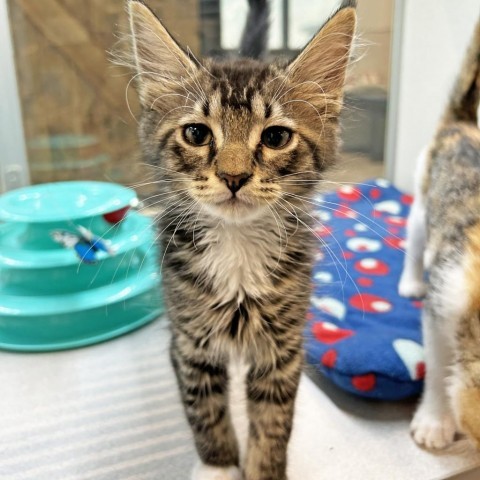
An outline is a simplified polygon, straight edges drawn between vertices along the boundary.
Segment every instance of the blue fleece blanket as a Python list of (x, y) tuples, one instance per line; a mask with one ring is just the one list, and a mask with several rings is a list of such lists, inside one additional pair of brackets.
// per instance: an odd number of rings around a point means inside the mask
[(400, 399), (421, 393), (425, 371), (420, 322), (421, 302), (400, 297), (397, 292), (397, 286), (403, 263), (406, 220), (412, 199), (392, 186), (387, 181), (379, 179), (357, 186), (344, 186), (334, 193), (323, 195), (319, 200), (315, 213), (319, 220), (316, 234), (323, 244), (319, 246), (314, 274), (314, 288), (305, 336), (307, 361), (341, 388), (359, 396), (388, 400)]

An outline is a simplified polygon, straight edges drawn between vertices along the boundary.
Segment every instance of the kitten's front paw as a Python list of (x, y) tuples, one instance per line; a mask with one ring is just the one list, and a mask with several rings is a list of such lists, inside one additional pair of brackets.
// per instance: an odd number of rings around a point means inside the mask
[(192, 480), (242, 480), (242, 476), (238, 468), (233, 466), (224, 468), (211, 466), (200, 463), (195, 467), (192, 476)]
[(415, 414), (410, 426), (411, 433), (413, 438), (418, 445), (431, 449), (442, 449), (450, 445), (453, 441), (456, 430), (455, 422), (452, 414), (448, 412), (439, 413), (427, 410), (421, 406)]
[(421, 280), (407, 276), (402, 275), (399, 284), (398, 290), (400, 296), (410, 298), (421, 298), (425, 296), (427, 289), (426, 284)]

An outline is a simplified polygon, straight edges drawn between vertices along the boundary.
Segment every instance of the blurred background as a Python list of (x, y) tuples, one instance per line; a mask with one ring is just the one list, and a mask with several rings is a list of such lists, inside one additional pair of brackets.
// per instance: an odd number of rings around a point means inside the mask
[[(132, 185), (146, 177), (139, 161), (135, 118), (138, 107), (130, 73), (112, 65), (108, 53), (118, 42), (121, 32), (127, 31), (124, 0), (41, 0), (0, 0), (0, 93), (2, 100), (0, 115), (0, 192), (31, 183), (79, 179), (107, 180)], [(411, 190), (413, 168), (418, 151), (429, 140), (457, 70), (477, 14), (478, 0), (456, 2), (429, 0), (358, 0), (359, 36), (358, 60), (351, 69), (346, 88), (346, 108), (342, 116), (343, 150), (340, 162), (330, 176), (337, 181), (361, 181), (367, 178), (385, 176), (404, 189)], [(149, 4), (181, 43), (190, 47), (195, 54), (224, 56), (236, 54), (247, 10), (247, 0), (149, 0)], [(270, 47), (273, 56), (294, 57), (339, 4), (341, 0), (271, 0), (271, 24)], [(129, 112), (127, 100), (134, 115)]]
[[(9, 96), (18, 96), (19, 126), (24, 137), (25, 165), (13, 159), (4, 179), (4, 189), (12, 188), (29, 177), (31, 183), (80, 179), (106, 180), (128, 184), (140, 182), (145, 173), (139, 163), (135, 121), (129, 113), (127, 98), (135, 115), (138, 111), (135, 93), (129, 82), (132, 74), (110, 64), (107, 52), (114, 48), (120, 34), (127, 29), (123, 0), (85, 0), (80, 4), (74, 0), (6, 0), (16, 85)], [(350, 107), (344, 115), (344, 161), (337, 169), (339, 180), (358, 180), (383, 174), (384, 133), (388, 95), (391, 35), (393, 14), (393, 0), (362, 0), (359, 8), (361, 43), (369, 46), (360, 49), (361, 57), (350, 75), (347, 93), (347, 103)], [(181, 43), (190, 47), (195, 54), (221, 56), (234, 55), (238, 47), (248, 7), (246, 0), (151, 0), (149, 4)], [(339, 1), (273, 0), (271, 6), (271, 24), (270, 47), (273, 56), (293, 57), (299, 52), (337, 5)]]

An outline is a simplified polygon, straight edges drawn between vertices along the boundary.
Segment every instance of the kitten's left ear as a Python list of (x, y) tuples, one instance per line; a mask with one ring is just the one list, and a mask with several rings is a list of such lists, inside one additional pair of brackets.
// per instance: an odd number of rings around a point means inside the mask
[(197, 65), (194, 61), (176, 42), (152, 11), (140, 0), (128, 0), (127, 7), (129, 15), (132, 38), (132, 46), (137, 74), (137, 84), (141, 103), (146, 107), (151, 108), (151, 103), (161, 95), (165, 95), (164, 102), (168, 100), (167, 94), (174, 94), (178, 89), (178, 82), (183, 77), (188, 77), (197, 71)]
[(292, 63), (287, 68), (288, 76), (296, 83), (306, 82), (302, 88), (309, 93), (318, 92), (317, 84), (322, 88), (325, 94), (335, 97), (341, 96), (352, 43), (355, 32), (356, 20), (355, 1), (351, 0), (345, 0), (343, 4), (347, 6), (337, 11), (327, 22)]

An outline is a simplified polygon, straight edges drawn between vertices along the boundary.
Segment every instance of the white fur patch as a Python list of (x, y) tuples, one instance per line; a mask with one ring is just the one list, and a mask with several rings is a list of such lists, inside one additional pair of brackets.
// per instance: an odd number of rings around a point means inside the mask
[(409, 276), (408, 274), (404, 273), (401, 278), (399, 285), (398, 291), (400, 296), (408, 298), (421, 298), (425, 296), (427, 289), (427, 287), (423, 280), (420, 280), (414, 276)]
[[(265, 289), (268, 284), (265, 280), (276, 266), (275, 257), (280, 254), (280, 241), (278, 237), (266, 234), (265, 227), (261, 228), (257, 225), (249, 225), (221, 224), (217, 228), (209, 229), (202, 241), (197, 243), (212, 246), (201, 257), (201, 269), (211, 278), (218, 296), (226, 303), (236, 298), (240, 303), (245, 296), (259, 297), (265, 294)], [(261, 219), (264, 225), (269, 220)]]
[(427, 373), (423, 395), (419, 406), (414, 416), (410, 426), (413, 439), (419, 445), (432, 449), (443, 449), (453, 442), (456, 429), (456, 424), (447, 393), (447, 387), (446, 383), (450, 365), (453, 361), (451, 345), (449, 343), (448, 332), (443, 331), (446, 326), (440, 319), (428, 317), (428, 313), (424, 311), (423, 320), (424, 345)]
[(442, 449), (448, 446), (453, 442), (456, 429), (455, 422), (453, 416), (449, 410), (443, 411), (438, 411), (431, 405), (429, 405), (424, 402), (416, 412), (411, 423), (411, 430), (412, 436), (416, 443), (430, 449)]
[(453, 338), (457, 322), (465, 312), (468, 304), (468, 290), (465, 275), (465, 268), (464, 261), (461, 257), (453, 259), (443, 267), (440, 276), (443, 280), (442, 284), (437, 286), (433, 293), (433, 301), (442, 315), (443, 319), (447, 322), (444, 327), (449, 330), (448, 336)]
[(242, 478), (240, 471), (237, 467), (231, 467), (223, 468), (210, 466), (199, 463), (195, 468), (192, 474), (192, 480), (241, 480)]
[(408, 220), (407, 227), (406, 252), (404, 262), (404, 268), (399, 283), (399, 294), (404, 297), (411, 298), (422, 298), (426, 293), (426, 286), (424, 282), (424, 263), (423, 259), (426, 240), (425, 213), (425, 208), (422, 190), (422, 185), (425, 172), (427, 157), (427, 149), (424, 149), (417, 160), (417, 167), (415, 177), (415, 197)]
[(445, 448), (453, 442), (457, 424), (454, 414), (458, 409), (456, 405), (456, 392), (465, 384), (457, 368), (453, 372), (453, 377), (449, 377), (454, 359), (452, 352), (455, 347), (454, 342), (457, 323), (462, 317), (468, 304), (468, 293), (465, 276), (465, 266), (464, 257), (458, 255), (443, 266), (441, 271), (435, 273), (441, 280), (432, 291), (431, 301), (440, 318), (427, 318), (428, 313), (424, 311), (423, 326), (427, 374), (424, 394), (420, 405), (411, 423), (412, 436), (417, 443), (428, 448), (437, 449)]
[(429, 158), (428, 154), (430, 146), (424, 146), (417, 158), (416, 166), (415, 170), (414, 179), (414, 191), (415, 199), (421, 200), (423, 204), (423, 184), (425, 177), (427, 174), (428, 158)]

